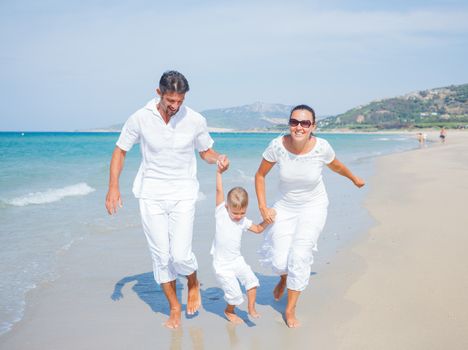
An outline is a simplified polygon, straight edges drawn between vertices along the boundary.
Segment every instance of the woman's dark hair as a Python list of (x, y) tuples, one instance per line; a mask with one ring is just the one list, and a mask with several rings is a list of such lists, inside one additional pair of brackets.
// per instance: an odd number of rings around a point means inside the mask
[(315, 123), (315, 118), (316, 120), (315, 111), (310, 106), (303, 104), (299, 105), (298, 105), (293, 108), (290, 113), (290, 117), (296, 110), (305, 110), (309, 111), (312, 115), (312, 121), (314, 125)]
[(165, 71), (161, 77), (159, 83), (159, 88), (162, 94), (169, 92), (175, 92), (180, 94), (184, 94), (189, 91), (189, 85), (187, 80), (184, 75), (176, 71)]

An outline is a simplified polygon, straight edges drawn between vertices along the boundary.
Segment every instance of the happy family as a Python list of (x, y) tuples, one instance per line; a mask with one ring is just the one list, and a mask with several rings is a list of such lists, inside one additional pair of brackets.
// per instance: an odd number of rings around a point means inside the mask
[[(180, 327), (182, 308), (176, 293), (176, 279), (178, 275), (186, 276), (188, 289), (187, 313), (192, 316), (201, 306), (200, 286), (197, 276), (197, 260), (192, 250), (193, 225), (199, 185), (196, 175), (195, 149), (205, 162), (216, 165), (216, 232), (211, 251), (216, 278), (224, 292), (226, 318), (233, 323), (242, 323), (234, 309), (244, 301), (239, 281), (246, 290), (249, 314), (255, 318), (260, 317), (254, 306), (259, 281), (240, 253), (242, 232), (265, 233), (260, 260), (271, 268), (280, 278), (273, 291), (274, 299), (279, 300), (287, 290), (287, 304), (283, 315), (287, 326), (293, 328), (301, 325), (296, 316), (296, 305), (301, 292), (307, 287), (318, 239), (327, 218), (328, 197), (322, 179), (322, 169), (325, 164), (333, 171), (349, 179), (360, 189), (365, 183), (336, 158), (334, 150), (326, 140), (312, 135), (316, 128), (315, 111), (307, 105), (298, 105), (292, 109), (289, 119), (289, 133), (273, 139), (263, 153), (261, 162), (255, 176), (255, 186), (259, 210), (264, 221), (256, 225), (246, 217), (248, 194), (242, 187), (232, 188), (225, 197), (222, 182), (222, 175), (229, 167), (228, 156), (215, 152), (204, 116), (182, 104), (190, 86), (185, 77), (177, 71), (167, 71), (161, 77), (156, 92), (158, 96), (132, 115), (123, 127), (112, 156), (110, 167), (109, 189), (106, 198), (106, 208), (110, 215), (115, 214), (122, 203), (119, 187), (119, 180), (126, 154), (136, 142), (140, 144), (142, 160), (133, 185), (133, 192), (139, 201), (142, 225), (151, 254), (155, 281), (160, 284), (170, 306), (170, 315), (164, 326), (171, 328)], [(266, 196), (266, 176), (277, 163), (279, 170), (279, 199), (269, 208)]]

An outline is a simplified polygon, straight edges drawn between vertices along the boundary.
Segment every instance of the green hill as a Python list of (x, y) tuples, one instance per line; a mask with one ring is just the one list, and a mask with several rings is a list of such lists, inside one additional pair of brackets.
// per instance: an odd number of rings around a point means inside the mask
[(344, 128), (368, 130), (371, 129), (393, 129), (412, 128), (441, 127), (439, 126), (462, 128), (468, 127), (468, 84), (439, 88), (410, 93), (404, 96), (374, 101), (366, 105), (357, 107), (337, 116), (327, 118), (318, 122), (320, 129), (329, 129)]

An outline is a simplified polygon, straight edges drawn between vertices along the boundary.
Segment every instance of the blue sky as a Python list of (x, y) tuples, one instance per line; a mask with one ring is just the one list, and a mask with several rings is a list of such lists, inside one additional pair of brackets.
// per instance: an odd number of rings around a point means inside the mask
[(397, 96), (412, 91), (468, 82), (468, 1), (353, 1), (347, 0), (313, 1), (167, 1), (18, 1), (2, 0), (0, 7), (0, 130), (72, 130), (102, 127), (122, 122), (152, 97), (161, 73), (168, 69), (176, 69), (187, 75), (191, 88), (185, 103), (198, 111), (247, 104), (257, 101), (288, 104), (308, 103), (314, 107), (319, 115), (337, 114), (375, 99)]

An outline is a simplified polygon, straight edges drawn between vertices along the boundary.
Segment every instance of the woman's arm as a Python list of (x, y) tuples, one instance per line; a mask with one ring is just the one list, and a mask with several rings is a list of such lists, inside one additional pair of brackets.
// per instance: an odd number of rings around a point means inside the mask
[(336, 158), (333, 161), (327, 165), (333, 171), (349, 179), (359, 188), (363, 187), (365, 184), (364, 180), (356, 176), (342, 163)]
[(271, 169), (276, 163), (272, 162), (262, 159), (262, 161), (257, 172), (255, 176), (255, 186), (257, 197), (259, 210), (264, 220), (267, 224), (271, 224), (274, 219), (274, 210), (267, 207), (265, 185), (265, 177)]

